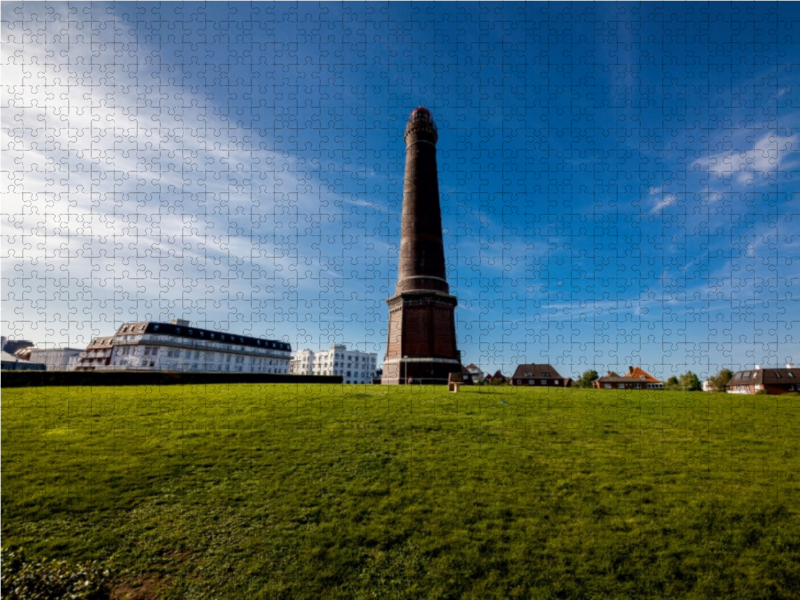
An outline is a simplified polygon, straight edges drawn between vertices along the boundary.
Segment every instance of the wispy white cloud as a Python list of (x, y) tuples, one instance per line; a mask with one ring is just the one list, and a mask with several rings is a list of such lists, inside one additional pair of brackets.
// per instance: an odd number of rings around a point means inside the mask
[(651, 205), (650, 214), (656, 214), (667, 208), (677, 205), (677, 197), (670, 193), (664, 192), (662, 187), (658, 187), (656, 188), (651, 188), (648, 195), (651, 197)]
[[(321, 279), (343, 275), (313, 256), (304, 260), (305, 245), (297, 242), (300, 215), (325, 212), (318, 199), (331, 190), (308, 174), (291, 154), (264, 150), (275, 145), (223, 117), (205, 90), (181, 85), (180, 66), (160, 64), (157, 50), (136, 37), (135, 31), (107, 10), (97, 20), (69, 5), (19, 5), (17, 18), (5, 18), (3, 79), (5, 103), (1, 121), (6, 141), (3, 152), (3, 275), (6, 293), (3, 312), (7, 330), (19, 329), (11, 321), (48, 321), (55, 313), (85, 313), (90, 321), (100, 321), (100, 303), (108, 320), (143, 317), (136, 307), (153, 306), (156, 318), (179, 312), (205, 298), (282, 298), (267, 282), (294, 276), (293, 290), (312, 290)], [(341, 224), (320, 218), (320, 235), (341, 230)], [(66, 303), (61, 289), (68, 285), (76, 293)], [(305, 277), (295, 276), (300, 263)], [(44, 282), (31, 288), (25, 281)]]
[(751, 184), (766, 183), (775, 180), (779, 172), (794, 169), (798, 164), (797, 159), (800, 149), (797, 145), (800, 138), (796, 135), (783, 135), (773, 132), (763, 134), (752, 142), (752, 147), (745, 150), (716, 153), (696, 160), (694, 164), (706, 170), (721, 179), (733, 178), (738, 184)]

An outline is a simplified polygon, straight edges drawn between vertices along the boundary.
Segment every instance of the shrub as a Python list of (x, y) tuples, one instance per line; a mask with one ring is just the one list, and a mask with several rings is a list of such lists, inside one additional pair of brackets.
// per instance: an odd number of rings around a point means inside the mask
[(690, 371), (687, 372), (679, 377), (671, 376), (665, 384), (664, 389), (674, 391), (698, 391), (702, 390), (702, 385), (697, 375)]
[(709, 379), (713, 391), (722, 392), (727, 390), (729, 383), (733, 376), (733, 372), (728, 369), (722, 369), (717, 375), (710, 378)]
[(584, 388), (591, 388), (594, 381), (599, 378), (599, 373), (595, 370), (588, 370), (583, 373), (581, 377), (573, 383), (573, 387)]
[(3, 598), (7, 600), (67, 599), (72, 600), (107, 600), (110, 596), (111, 572), (96, 561), (80, 564), (74, 564), (56, 560), (36, 562), (26, 560), (22, 550), (14, 551), (7, 548), (2, 550), (1, 561), (2, 569), (1, 582)]

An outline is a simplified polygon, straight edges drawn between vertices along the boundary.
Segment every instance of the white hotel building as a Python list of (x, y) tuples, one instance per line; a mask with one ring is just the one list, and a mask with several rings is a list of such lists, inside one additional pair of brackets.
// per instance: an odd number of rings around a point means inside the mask
[(174, 318), (170, 323), (152, 322), (125, 323), (107, 343), (108, 349), (103, 348), (103, 356), (93, 357), (99, 350), (93, 340), (82, 357), (79, 370), (137, 370), (205, 372), (261, 373), (288, 374), (291, 347), (288, 343), (208, 330), (191, 326), (189, 321)]
[(329, 350), (315, 352), (306, 349), (298, 351), (292, 358), (290, 373), (301, 375), (341, 375), (345, 384), (361, 384), (372, 383), (376, 373), (377, 353), (369, 353), (358, 351), (348, 351), (345, 345), (332, 345)]
[(44, 349), (32, 347), (29, 360), (35, 363), (45, 363), (47, 371), (66, 371), (75, 370), (79, 357), (83, 351), (81, 349), (69, 348), (56, 348)]

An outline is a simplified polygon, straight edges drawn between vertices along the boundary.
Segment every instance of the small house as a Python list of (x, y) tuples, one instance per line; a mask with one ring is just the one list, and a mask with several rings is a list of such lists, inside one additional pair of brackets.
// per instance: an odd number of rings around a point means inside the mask
[(511, 379), (511, 384), (515, 386), (559, 387), (568, 387), (571, 383), (571, 379), (562, 377), (551, 364), (521, 364), (517, 368)]
[(787, 364), (785, 368), (762, 368), (759, 364), (752, 370), (739, 371), (734, 374), (728, 385), (728, 393), (737, 394), (754, 394), (763, 390), (770, 394), (776, 395), (795, 392), (800, 392), (800, 369), (795, 368), (793, 364)]
[(606, 376), (599, 378), (592, 383), (593, 387), (597, 389), (649, 390), (663, 390), (663, 383), (639, 367), (630, 366), (627, 375), (621, 376), (613, 371), (609, 371)]

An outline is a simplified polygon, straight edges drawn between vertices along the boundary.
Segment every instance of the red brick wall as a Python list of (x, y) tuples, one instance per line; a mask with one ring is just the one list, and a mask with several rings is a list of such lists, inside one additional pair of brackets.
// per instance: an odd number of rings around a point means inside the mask
[(431, 340), (431, 306), (408, 306), (403, 309), (403, 354), (410, 356), (431, 356), (432, 347)]
[(780, 394), (793, 393), (799, 392), (797, 385), (794, 385), (795, 390), (789, 390), (788, 387), (789, 384), (783, 385), (766, 384), (763, 386), (769, 394), (780, 395)]
[(434, 356), (441, 358), (456, 358), (455, 338), (453, 334), (455, 330), (454, 319), (454, 313), (452, 309), (448, 309), (444, 307), (436, 307), (434, 310)]

